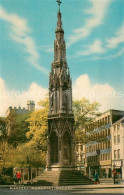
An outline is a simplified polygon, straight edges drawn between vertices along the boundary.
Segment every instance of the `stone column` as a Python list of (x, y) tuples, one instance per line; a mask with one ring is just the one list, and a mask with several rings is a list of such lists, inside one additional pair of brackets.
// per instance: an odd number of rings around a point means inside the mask
[(60, 100), (60, 114), (62, 111), (62, 87), (60, 87), (60, 98), (59, 96)]
[(53, 112), (55, 115), (56, 111), (56, 93), (54, 88), (53, 97), (53, 103), (54, 101), (53, 106)]
[(51, 166), (50, 165), (50, 146), (49, 137), (48, 139), (47, 152), (46, 160), (47, 162), (47, 167)]
[(61, 149), (61, 136), (58, 136), (58, 161), (60, 165), (62, 164), (61, 160), (62, 162), (61, 154), (62, 156)]
[(75, 150), (74, 137), (72, 135), (71, 142), (71, 157), (73, 165), (74, 167), (76, 163), (75, 154)]

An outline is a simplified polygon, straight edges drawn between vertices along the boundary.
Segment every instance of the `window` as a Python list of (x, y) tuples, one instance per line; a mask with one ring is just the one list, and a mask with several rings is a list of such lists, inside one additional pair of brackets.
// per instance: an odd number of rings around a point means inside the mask
[(114, 144), (116, 144), (116, 136), (114, 136)]
[(114, 150), (114, 159), (116, 159), (116, 150)]
[(117, 130), (121, 129), (120, 128), (120, 125), (117, 125)]
[(110, 153), (108, 153), (108, 160), (110, 160)]
[(83, 145), (81, 145), (81, 151), (83, 151)]
[(110, 141), (108, 141), (108, 148), (110, 148)]
[(117, 142), (120, 143), (120, 135), (118, 135), (117, 138)]
[(114, 133), (116, 130), (116, 126), (114, 126)]
[(120, 159), (120, 149), (118, 149), (117, 153), (118, 151), (118, 159)]
[(107, 117), (105, 117), (105, 124), (107, 124)]
[(110, 129), (108, 129), (108, 137), (110, 134)]

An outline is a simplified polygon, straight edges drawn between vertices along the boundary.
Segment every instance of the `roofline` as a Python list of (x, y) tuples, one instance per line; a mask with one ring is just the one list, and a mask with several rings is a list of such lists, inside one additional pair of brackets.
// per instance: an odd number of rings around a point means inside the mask
[(111, 125), (113, 126), (119, 123), (120, 121), (120, 124), (123, 119), (124, 121), (124, 115), (123, 117)]
[(124, 112), (124, 110), (118, 110), (114, 109), (110, 109), (106, 111), (101, 114), (104, 114), (110, 111), (110, 112), (113, 111)]

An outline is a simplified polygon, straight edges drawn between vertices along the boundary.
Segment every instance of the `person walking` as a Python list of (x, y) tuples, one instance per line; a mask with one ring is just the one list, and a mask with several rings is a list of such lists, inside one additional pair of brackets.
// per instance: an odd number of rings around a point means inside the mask
[(95, 184), (101, 183), (99, 181), (99, 177), (96, 169), (95, 172), (95, 177), (94, 175), (95, 179)]
[(113, 176), (114, 184), (116, 184), (117, 174), (116, 170), (114, 168), (113, 171)]
[(20, 172), (20, 170), (17, 174), (17, 184), (21, 184), (21, 180), (22, 176)]
[(17, 185), (17, 171), (14, 175), (13, 180), (14, 180), (14, 184)]
[(117, 175), (118, 180), (118, 184), (120, 184), (121, 180), (121, 174), (122, 173), (118, 172), (118, 177)]

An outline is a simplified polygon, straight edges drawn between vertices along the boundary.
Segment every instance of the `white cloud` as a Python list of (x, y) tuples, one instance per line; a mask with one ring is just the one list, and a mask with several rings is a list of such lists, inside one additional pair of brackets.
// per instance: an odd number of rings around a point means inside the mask
[(0, 95), (1, 93), (0, 100), (0, 116), (4, 116), (6, 111), (7, 110), (9, 106), (16, 107), (18, 107), (20, 105), (22, 107), (26, 107), (26, 102), (29, 100), (34, 100), (36, 104), (36, 108), (38, 108), (37, 102), (38, 103), (42, 98), (43, 100), (45, 96), (48, 92), (48, 90), (40, 86), (35, 83), (32, 83), (27, 91), (10, 90), (8, 89), (7, 88), (3, 79), (0, 78)]
[[(89, 61), (94, 60), (109, 60), (113, 58), (116, 58), (124, 54), (124, 48), (121, 49), (117, 52), (114, 54), (110, 55), (106, 56), (108, 55), (104, 56), (97, 56), (89, 58), (90, 57), (86, 58), (82, 58), (81, 61), (87, 61), (91, 60)], [(75, 58), (81, 55), (86, 55), (85, 52), (80, 53), (82, 52), (80, 52), (70, 57), (73, 58), (74, 57)], [(89, 52), (87, 51), (86, 51), (87, 53)], [(89, 55), (88, 53), (87, 55)]]
[[(119, 49), (121, 50), (116, 53), (108, 56), (99, 57), (95, 57), (91, 58), (94, 60), (98, 60), (101, 59), (106, 60), (119, 57), (120, 56), (124, 54), (124, 48), (121, 48), (123, 49)], [(90, 58), (90, 60), (91, 60), (91, 59)]]
[[(88, 75), (87, 74), (79, 76), (73, 86), (73, 98), (76, 99), (80, 99), (84, 97), (88, 98), (91, 102), (95, 101), (99, 102), (102, 106), (101, 107), (101, 112), (105, 111), (109, 109), (117, 109), (124, 110), (124, 89), (121, 91), (116, 91), (113, 87), (108, 84), (94, 84), (93, 86)], [(9, 106), (13, 106), (19, 107), (17, 106), (21, 105), (21, 107), (25, 107), (28, 100), (34, 100), (36, 104), (40, 101), (38, 100), (44, 99), (45, 95), (49, 92), (48, 91), (47, 89), (40, 86), (35, 83), (32, 83), (27, 91), (20, 91), (12, 90), (14, 91), (7, 89), (7, 88), (3, 79), (0, 79), (0, 87), (1, 85), (0, 92), (1, 96), (0, 97), (0, 116), (3, 116)], [(37, 104), (35, 108), (38, 108)]]
[(100, 103), (101, 105), (101, 112), (103, 112), (109, 109), (119, 109), (124, 110), (124, 89), (121, 91), (117, 91), (111, 86), (107, 84), (96, 84), (92, 85), (90, 79), (86, 73), (85, 75), (81, 75), (76, 81), (73, 87), (73, 95), (74, 99), (80, 99), (83, 97), (84, 97), (88, 98), (91, 102), (96, 101)]
[(94, 28), (102, 24), (107, 11), (107, 9), (111, 1), (111, 0), (107, 1), (109, 0), (89, 0), (89, 1), (92, 5), (93, 6), (85, 11), (90, 17), (89, 18), (85, 20), (85, 25), (82, 27), (74, 30), (74, 34), (70, 36), (69, 37), (69, 41), (67, 45), (68, 46), (69, 46), (83, 38), (84, 38), (90, 35), (93, 29)]
[(115, 49), (113, 48), (119, 47), (117, 46), (121, 43), (124, 43), (124, 24), (119, 28), (121, 29), (117, 29), (119, 30), (115, 33), (115, 37), (114, 37), (110, 39), (105, 40), (107, 41), (107, 47), (110, 48)]
[(39, 59), (39, 54), (37, 50), (35, 42), (31, 36), (30, 37), (31, 29), (28, 27), (27, 20), (23, 18), (20, 18), (17, 14), (7, 13), (7, 12), (1, 5), (0, 7), (0, 18), (5, 21), (9, 24), (10, 31), (10, 35), (13, 40), (20, 44), (24, 45), (25, 51), (25, 52), (29, 54), (28, 59), (29, 62), (35, 67), (39, 70), (43, 72), (48, 74), (48, 71), (46, 69), (39, 65), (38, 61)]
[(99, 53), (104, 53), (105, 51), (106, 50), (102, 47), (102, 43), (101, 40), (97, 40), (99, 39), (95, 40), (93, 44), (91, 45), (86, 46), (89, 48), (86, 50), (77, 52), (76, 56), (87, 55)]

